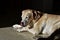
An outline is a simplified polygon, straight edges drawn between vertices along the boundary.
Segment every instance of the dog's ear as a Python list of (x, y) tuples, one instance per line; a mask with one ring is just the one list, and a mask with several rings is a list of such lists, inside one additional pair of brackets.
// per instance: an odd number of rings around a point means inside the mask
[(43, 12), (37, 11), (38, 17), (38, 18), (43, 16)]
[(33, 12), (33, 16), (34, 20), (38, 20), (41, 16), (42, 17), (43, 14), (41, 13), (43, 12), (37, 11), (34, 10)]
[(37, 16), (37, 13), (34, 9), (33, 12), (33, 16), (34, 20), (35, 20)]

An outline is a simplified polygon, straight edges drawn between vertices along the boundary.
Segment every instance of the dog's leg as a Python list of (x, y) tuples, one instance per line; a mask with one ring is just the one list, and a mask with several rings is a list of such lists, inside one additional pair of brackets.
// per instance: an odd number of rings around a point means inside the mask
[(21, 28), (23, 29), (17, 29), (18, 33), (19, 32), (29, 31), (28, 30), (29, 25), (26, 25), (28, 26)]
[(33, 38), (36, 40), (39, 39), (34, 37), (39, 34), (37, 30), (33, 28), (32, 29), (28, 29), (28, 33), (29, 32), (33, 34)]
[[(36, 37), (41, 38), (49, 38), (47, 37), (51, 36), (52, 32), (53, 33), (58, 29), (59, 25), (55, 25), (50, 28), (49, 26), (49, 29), (47, 28), (45, 28), (45, 30), (43, 30), (42, 34), (37, 35)], [(49, 30), (47, 31), (46, 29), (47, 29)]]
[(17, 24), (16, 24), (12, 26), (14, 29), (18, 28), (22, 28), (22, 26)]
[(19, 32), (27, 31), (27, 27), (23, 27), (22, 29), (17, 29), (18, 33)]
[(49, 34), (40, 34), (36, 36), (34, 37), (36, 38), (48, 38), (49, 36)]

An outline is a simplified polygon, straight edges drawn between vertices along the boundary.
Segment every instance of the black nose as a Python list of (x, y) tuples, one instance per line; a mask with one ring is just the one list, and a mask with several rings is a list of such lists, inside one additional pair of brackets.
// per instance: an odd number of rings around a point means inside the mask
[(21, 26), (25, 27), (24, 22), (21, 22)]

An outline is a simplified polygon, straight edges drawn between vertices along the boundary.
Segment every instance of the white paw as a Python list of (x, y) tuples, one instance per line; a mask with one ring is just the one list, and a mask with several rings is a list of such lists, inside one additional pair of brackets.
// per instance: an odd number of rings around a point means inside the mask
[(14, 26), (13, 24), (13, 29), (17, 31), (17, 32), (21, 32), (21, 29), (24, 28), (20, 25), (16, 24)]
[(21, 27), (23, 26), (17, 24), (13, 25), (13, 28), (20, 29), (18, 28), (23, 28)]
[(21, 32), (21, 29), (17, 29), (17, 32)]

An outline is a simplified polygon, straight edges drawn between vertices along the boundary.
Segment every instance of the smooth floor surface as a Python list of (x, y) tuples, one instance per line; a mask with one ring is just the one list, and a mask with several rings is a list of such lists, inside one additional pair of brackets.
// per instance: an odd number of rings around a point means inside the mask
[(14, 31), (12, 27), (8, 27), (4, 28), (0, 28), (0, 40), (36, 40), (34, 39), (33, 39), (33, 35), (31, 33), (27, 32), (23, 32), (21, 33), (15, 31), (15, 29)]

